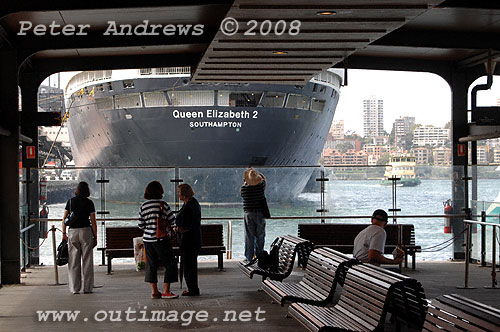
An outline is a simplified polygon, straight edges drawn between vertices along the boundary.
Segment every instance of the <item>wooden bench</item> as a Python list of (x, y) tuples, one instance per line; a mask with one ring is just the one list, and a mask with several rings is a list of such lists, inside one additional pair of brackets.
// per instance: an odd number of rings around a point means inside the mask
[[(298, 224), (298, 237), (309, 240), (314, 243), (316, 247), (328, 247), (340, 252), (347, 254), (353, 254), (353, 245), (355, 237), (365, 228), (370, 224), (358, 224), (332, 223), (326, 224), (314, 223)], [(414, 225), (410, 224), (387, 224), (385, 228), (387, 235), (384, 254), (391, 254), (398, 243), (398, 226), (402, 226), (402, 241), (401, 246), (405, 253), (405, 267), (408, 267), (408, 256), (412, 256), (412, 269), (415, 269), (416, 261), (416, 253), (421, 251), (421, 246), (415, 245), (415, 236)]]
[(263, 269), (258, 266), (256, 262), (250, 265), (245, 261), (239, 262), (239, 268), (247, 277), (252, 278), (254, 274), (261, 275), (263, 282), (267, 277), (268, 279), (281, 281), (290, 275), (293, 269), (295, 258), (300, 252), (303, 257), (303, 259), (306, 263), (309, 250), (313, 247), (309, 241), (293, 236), (287, 236), (289, 235), (281, 237), (283, 240), (279, 248), (279, 263), (277, 271), (271, 271), (268, 269)]
[(428, 311), (424, 325), (423, 331), (457, 332), (470, 331), (488, 331), (492, 332), (500, 331), (500, 310), (472, 300), (456, 294), (440, 296), (430, 302)]
[(369, 264), (363, 264), (359, 267), (364, 270), (369, 275), (383, 274), (399, 280), (391, 289), (388, 297), (386, 311), (391, 314), (391, 322), (397, 323), (396, 331), (400, 331), (400, 324), (403, 322), (420, 330), (423, 326), (427, 310), (427, 301), (424, 290), (420, 282), (415, 279), (406, 276), (386, 269)]
[(299, 303), (293, 303), (289, 308), (289, 314), (297, 320), (310, 331), (383, 331), (387, 313), (396, 314), (402, 316), (407, 309), (395, 303), (393, 294), (398, 288), (400, 292), (406, 288), (411, 287), (416, 281), (410, 278), (378, 268), (373, 268), (367, 264), (360, 264), (352, 267), (348, 270), (340, 298), (337, 304), (333, 307), (322, 307)]
[[(105, 254), (107, 257), (107, 273), (110, 274), (112, 270), (112, 259), (115, 258), (134, 257), (133, 242), (133, 238), (138, 237), (142, 237), (143, 231), (137, 227), (106, 227), (106, 243)], [(221, 271), (223, 268), (223, 255), (226, 251), (223, 239), (223, 224), (201, 224), (202, 238), (202, 246), (200, 251), (200, 255), (218, 255), (218, 267)], [(180, 252), (176, 237), (170, 241), (175, 255), (179, 256)]]
[(317, 248), (311, 252), (302, 280), (297, 283), (283, 282), (272, 280), (264, 280), (262, 284), (262, 289), (274, 300), (283, 306), (286, 301), (293, 302), (298, 302), (323, 306), (331, 302), (334, 295), (337, 284), (343, 285), (346, 273), (351, 266), (360, 262), (329, 248)]

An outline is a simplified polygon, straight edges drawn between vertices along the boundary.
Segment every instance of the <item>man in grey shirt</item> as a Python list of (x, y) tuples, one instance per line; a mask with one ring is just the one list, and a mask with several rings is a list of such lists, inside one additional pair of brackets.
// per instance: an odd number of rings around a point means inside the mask
[(388, 221), (388, 214), (383, 210), (379, 210), (374, 211), (371, 220), (372, 224), (360, 232), (356, 237), (354, 241), (354, 245), (353, 256), (363, 263), (370, 263), (375, 265), (386, 264), (399, 264), (403, 259), (403, 255), (402, 251), (398, 251), (398, 253), (393, 260), (383, 256), (386, 239), (386, 233), (384, 229)]

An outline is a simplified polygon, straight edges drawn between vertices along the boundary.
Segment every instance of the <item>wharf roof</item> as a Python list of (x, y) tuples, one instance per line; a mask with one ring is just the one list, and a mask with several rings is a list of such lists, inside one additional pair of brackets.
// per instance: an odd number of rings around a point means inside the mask
[[(177, 66), (193, 66), (193, 81), (252, 82), (305, 84), (314, 74), (330, 67), (436, 71), (436, 65), (445, 63), (460, 68), (478, 67), (479, 71), (484, 72), (483, 64), (489, 56), (496, 60), (500, 54), (500, 5), (497, 1), (437, 0), (355, 0), (313, 1), (293, 0), (259, 1), (242, 0), (186, 1), (131, 1), (68, 1), (55, 0), (51, 1), (10, 1), (0, 7), (0, 49), (15, 49), (24, 63), (25, 70), (35, 69), (49, 73), (67, 70), (77, 70)], [(111, 21), (136, 27), (145, 22), (150, 25), (203, 25), (203, 34), (142, 36), (134, 35), (104, 35)], [(22, 21), (29, 21), (34, 26), (41, 24), (48, 26), (53, 22), (61, 27), (58, 35), (35, 35), (32, 29), (24, 35), (19, 35)], [(238, 21), (239, 28), (234, 35), (224, 35), (220, 28), (221, 22), (230, 16)], [(71, 24), (75, 26), (88, 24), (87, 35), (64, 36), (61, 32), (63, 26)], [(300, 32), (290, 31), (294, 20), (300, 20)], [(267, 20), (272, 22), (271, 31), (267, 33)]]

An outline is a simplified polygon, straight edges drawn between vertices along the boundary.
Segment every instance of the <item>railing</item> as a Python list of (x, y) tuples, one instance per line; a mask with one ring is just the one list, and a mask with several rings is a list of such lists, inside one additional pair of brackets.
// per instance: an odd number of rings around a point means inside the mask
[[(500, 224), (490, 223), (482, 221), (478, 221), (465, 219), (464, 222), (466, 226), (466, 252), (464, 278), (464, 286), (458, 288), (473, 288), (468, 286), (469, 278), (469, 266), (471, 258), (471, 250), (472, 246), (471, 235), (471, 225), (481, 225), (482, 229), (484, 232), (481, 249), (482, 251), (481, 257), (482, 257), (481, 261), (483, 266), (486, 266), (485, 261), (486, 249), (486, 227), (491, 225), (492, 229), (492, 235), (491, 256), (492, 260), (491, 267), (491, 278), (492, 276), (491, 286), (485, 286), (485, 288), (490, 288), (497, 289), (496, 270), (496, 262), (497, 234), (497, 228), (500, 227)], [(481, 216), (482, 220), (486, 220), (486, 215), (484, 212)]]
[[(380, 185), (386, 166), (342, 166), (331, 167), (311, 166), (256, 167), (267, 176), (266, 194), (272, 217), (268, 226), (267, 239), (280, 235), (277, 231), (295, 233), (298, 220), (309, 222), (325, 220), (329, 221), (362, 219), (368, 223), (368, 217), (375, 209), (396, 210), (390, 213), (391, 219), (415, 224), (416, 241), (425, 248), (447, 239), (454, 242), (454, 251), (450, 248), (437, 255), (430, 250), (419, 255), (422, 259), (445, 260), (457, 251), (463, 253), (463, 236), (454, 239), (449, 235), (440, 235), (443, 231), (443, 221), (446, 217), (453, 218), (452, 225), (461, 224), (461, 209), (454, 209), (455, 215), (444, 215), (442, 202), (452, 197), (454, 182), (460, 181), (460, 171), (457, 179), (453, 172), (464, 168), (416, 166), (416, 174), (423, 182), (417, 187), (397, 188), (397, 198), (390, 187)], [(143, 199), (143, 189), (150, 180), (158, 180), (163, 183), (165, 192), (164, 198), (175, 211), (180, 208), (176, 187), (180, 183), (190, 183), (195, 191), (195, 197), (201, 202), (204, 220), (221, 220), (227, 233), (228, 223), (232, 222), (232, 235), (235, 240), (230, 253), (240, 253), (243, 241), (242, 217), (243, 213), (239, 189), (242, 183), (242, 175), (246, 167), (156, 167), (152, 166), (136, 167), (122, 166), (118, 167), (75, 167), (43, 169), (52, 172), (73, 172), (78, 180), (68, 181), (66, 186), (56, 187), (57, 181), (47, 181), (49, 205), (51, 210), (50, 217), (62, 215), (63, 205), (49, 202), (57, 197), (56, 203), (65, 203), (72, 196), (78, 181), (83, 180), (89, 182), (100, 225), (99, 237), (102, 237), (106, 222), (136, 216)], [(488, 180), (479, 180), (480, 193), (489, 198), (498, 196), (500, 172), (496, 172), (493, 167), (479, 169), (478, 175), (486, 174)], [(309, 180), (303, 192), (286, 186), (297, 180), (303, 185)], [(30, 208), (29, 217), (36, 216), (37, 203)], [(32, 170), (30, 180), (38, 179), (37, 170)], [(133, 183), (131, 179), (140, 179)], [(461, 229), (455, 234), (461, 234)]]

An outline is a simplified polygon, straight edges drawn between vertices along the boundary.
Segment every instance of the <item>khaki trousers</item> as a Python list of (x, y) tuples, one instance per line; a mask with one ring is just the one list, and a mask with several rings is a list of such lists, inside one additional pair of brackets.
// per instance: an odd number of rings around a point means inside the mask
[(70, 228), (68, 231), (68, 251), (69, 255), (68, 270), (69, 288), (71, 292), (76, 293), (81, 291), (82, 283), (82, 273), (83, 275), (83, 291), (88, 293), (92, 292), (94, 283), (93, 248), (94, 239), (91, 227), (87, 227), (83, 228)]

